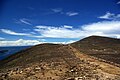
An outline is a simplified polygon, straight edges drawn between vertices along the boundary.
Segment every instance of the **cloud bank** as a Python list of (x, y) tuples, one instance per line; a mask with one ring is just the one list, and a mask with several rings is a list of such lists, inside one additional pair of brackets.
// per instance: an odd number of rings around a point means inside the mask
[(20, 40), (10, 41), (0, 41), (0, 46), (27, 46), (39, 44), (43, 43), (37, 40), (30, 40), (18, 39)]
[(14, 41), (5, 41), (1, 40), (0, 43), (1, 46), (7, 46), (5, 45), (10, 46), (10, 45), (12, 46), (16, 46), (14, 45), (19, 46), (30, 45), (34, 45), (44, 43), (61, 43), (59, 44), (63, 43), (65, 44), (70, 43), (75, 41), (59, 42), (39, 41), (39, 39), (51, 38), (56, 39), (62, 38), (62, 39), (64, 38), (73, 40), (71, 39), (80, 39), (93, 35), (103, 36), (116, 38), (120, 38), (120, 21), (102, 21), (100, 22), (94, 23), (83, 25), (78, 28), (74, 28), (74, 26), (65, 25), (61, 26), (48, 26), (42, 25), (36, 26), (33, 28), (33, 32), (36, 34), (28, 33), (21, 33), (15, 32), (11, 30), (5, 29), (1, 29), (0, 31), (5, 34), (13, 35), (18, 36), (24, 36), (36, 38), (38, 39), (34, 40), (25, 40), (21, 39)]
[(93, 35), (106, 36), (111, 37), (120, 38), (119, 35), (120, 37), (120, 21), (103, 21), (101, 22), (93, 23), (84, 25), (79, 28), (75, 29), (77, 28), (74, 28), (74, 26), (70, 26), (66, 25), (58, 27), (54, 26), (42, 26), (44, 25), (35, 26), (33, 30), (35, 34), (29, 33), (21, 33), (15, 32), (11, 30), (5, 29), (1, 29), (1, 33), (2, 32), (6, 34), (12, 35), (23, 36), (38, 38), (80, 38), (80, 39), (85, 37)]
[(47, 42), (36, 40), (30, 40), (18, 39), (19, 40), (9, 41), (0, 41), (0, 46), (30, 46), (40, 44), (47, 43), (60, 44), (67, 44), (75, 42), (76, 41), (71, 40), (66, 42)]
[(106, 36), (111, 37), (120, 38), (119, 35), (120, 37), (120, 21), (103, 21), (101, 22), (93, 23), (81, 26), (81, 28), (75, 29), (74, 28), (69, 26), (69, 28), (65, 26), (58, 27), (50, 26), (36, 26), (34, 30), (35, 31), (36, 31), (40, 34), (42, 34), (40, 35), (44, 37), (57, 38), (80, 38), (80, 39), (85, 37), (93, 35)]

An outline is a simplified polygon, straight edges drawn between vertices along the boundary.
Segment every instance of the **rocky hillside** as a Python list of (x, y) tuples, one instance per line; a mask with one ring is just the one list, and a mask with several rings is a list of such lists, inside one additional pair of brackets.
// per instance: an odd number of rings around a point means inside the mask
[(111, 38), (105, 37), (95, 36), (91, 36), (86, 38), (85, 38), (72, 44), (73, 48), (74, 47), (80, 51), (86, 54), (90, 54), (88, 55), (94, 56), (98, 58), (106, 60), (106, 61), (115, 63), (120, 64), (120, 39)]
[[(66, 45), (50, 44), (40, 44), (19, 52), (13, 55), (12, 55), (5, 59), (1, 61), (0, 62), (0, 80), (120, 80), (120, 67), (115, 66), (98, 60), (98, 59), (92, 57), (81, 52), (79, 48), (75, 46), (73, 48), (74, 44), (70, 45)], [(75, 45), (77, 43), (76, 41)]]

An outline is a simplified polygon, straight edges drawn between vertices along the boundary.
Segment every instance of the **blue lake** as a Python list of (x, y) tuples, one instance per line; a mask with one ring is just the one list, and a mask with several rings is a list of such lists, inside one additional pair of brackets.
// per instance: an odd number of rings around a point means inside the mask
[(0, 60), (1, 60), (11, 55), (17, 53), (15, 52), (20, 52), (18, 51), (31, 47), (29, 46), (16, 46), (12, 47), (0, 47), (0, 51), (6, 50), (4, 51), (6, 52), (0, 52)]

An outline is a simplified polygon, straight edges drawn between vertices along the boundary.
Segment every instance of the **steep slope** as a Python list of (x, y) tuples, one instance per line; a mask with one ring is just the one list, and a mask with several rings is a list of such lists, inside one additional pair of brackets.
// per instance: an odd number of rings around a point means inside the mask
[(40, 44), (19, 52), (13, 55), (12, 55), (6, 59), (0, 61), (0, 79), (6, 80), (80, 80), (78, 79), (85, 80), (99, 80), (97, 79), (106, 80), (120, 80), (120, 68), (113, 65), (107, 64), (109, 63), (100, 62), (99, 60), (92, 58), (92, 57), (82, 53), (78, 50), (70, 45), (66, 45), (48, 44)]
[(96, 56), (95, 57), (103, 59), (109, 62), (109, 61), (112, 62), (120, 64), (120, 39), (111, 38), (105, 37), (95, 36), (91, 36), (86, 38), (85, 38), (72, 44), (71, 45), (80, 51), (86, 54), (88, 54), (92, 56)]

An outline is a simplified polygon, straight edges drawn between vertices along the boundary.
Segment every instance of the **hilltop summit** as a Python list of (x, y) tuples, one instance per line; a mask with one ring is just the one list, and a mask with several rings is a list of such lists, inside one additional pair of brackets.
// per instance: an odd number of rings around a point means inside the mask
[(120, 39), (111, 38), (107, 37), (97, 36), (91, 36), (86, 38), (85, 38), (72, 44), (71, 45), (80, 51), (86, 54), (97, 57), (98, 58), (99, 58), (112, 62), (120, 64)]

